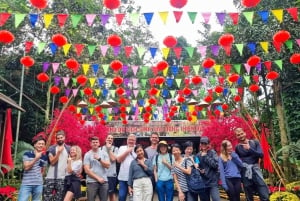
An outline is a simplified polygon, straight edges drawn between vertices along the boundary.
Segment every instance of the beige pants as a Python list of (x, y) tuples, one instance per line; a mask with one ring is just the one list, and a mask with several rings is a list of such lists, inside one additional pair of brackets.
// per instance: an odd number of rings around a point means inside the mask
[(142, 177), (144, 178), (135, 179), (133, 182), (133, 201), (152, 201), (153, 190), (152, 183), (150, 177)]

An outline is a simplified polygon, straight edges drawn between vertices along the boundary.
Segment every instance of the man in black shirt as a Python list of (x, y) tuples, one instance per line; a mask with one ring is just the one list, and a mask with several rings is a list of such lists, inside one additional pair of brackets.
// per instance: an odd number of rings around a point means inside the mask
[(261, 201), (269, 201), (269, 191), (267, 186), (263, 178), (262, 173), (259, 167), (259, 160), (263, 157), (263, 153), (260, 144), (257, 140), (250, 140), (246, 138), (246, 134), (242, 128), (235, 128), (234, 132), (239, 142), (239, 143), (236, 147), (235, 151), (239, 156), (243, 163), (244, 167), (241, 172), (242, 177), (242, 181), (244, 185), (244, 190), (248, 201), (253, 201), (253, 196), (256, 191), (259, 196)]

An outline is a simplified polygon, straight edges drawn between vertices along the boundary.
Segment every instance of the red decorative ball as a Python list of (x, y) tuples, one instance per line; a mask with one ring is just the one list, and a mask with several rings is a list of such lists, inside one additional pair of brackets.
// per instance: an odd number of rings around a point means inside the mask
[(170, 117), (166, 117), (165, 121), (168, 123), (171, 122), (172, 119)]
[(148, 101), (148, 103), (152, 105), (156, 105), (157, 104), (157, 100), (156, 99), (152, 97), (152, 99), (151, 97)]
[(122, 62), (118, 60), (115, 60), (110, 63), (110, 67), (115, 71), (118, 71), (122, 69), (123, 65), (123, 63)]
[(59, 101), (64, 104), (68, 102), (68, 97), (67, 96), (63, 96), (61, 97), (60, 97)]
[(277, 79), (279, 77), (279, 73), (278, 73), (275, 71), (271, 71), (267, 73), (266, 78), (266, 79), (273, 80)]
[(167, 36), (163, 41), (164, 45), (170, 48), (175, 47), (177, 44), (177, 39), (173, 36)]
[(43, 72), (44, 73), (40, 73), (37, 75), (37, 79), (41, 82), (44, 83), (48, 81), (49, 81), (49, 76), (47, 74)]
[(120, 36), (116, 35), (110, 35), (107, 39), (107, 43), (111, 46), (113, 47), (120, 46), (122, 44), (122, 40)]
[(90, 103), (93, 104), (97, 103), (97, 98), (94, 97), (90, 97), (89, 100)]
[(202, 78), (199, 76), (197, 75), (192, 78), (192, 83), (195, 85), (197, 85), (201, 83), (202, 82)]
[(214, 66), (215, 64), (215, 60), (211, 58), (208, 58), (203, 61), (202, 66), (205, 68), (210, 68)]
[(127, 100), (126, 98), (121, 98), (120, 97), (119, 102), (121, 105), (126, 105), (128, 101)]
[(239, 95), (235, 95), (237, 96), (234, 96), (234, 101), (237, 102), (241, 101), (241, 97)]
[(35, 62), (33, 58), (29, 56), (25, 56), (20, 59), (21, 64), (28, 68), (32, 67), (33, 66)]
[(151, 113), (152, 111), (152, 107), (150, 106), (146, 106), (145, 109), (145, 111)]
[(185, 98), (183, 96), (179, 96), (177, 99), (178, 102), (181, 103), (185, 102)]
[(41, 9), (41, 10), (46, 8), (48, 3), (47, 0), (30, 0), (31, 5), (36, 8)]
[(218, 44), (223, 47), (230, 46), (231, 46), (234, 41), (234, 36), (231, 34), (224, 34), (221, 36), (220, 37), (218, 41)]
[(67, 39), (64, 35), (60, 34), (56, 34), (52, 36), (52, 42), (59, 47), (61, 47), (65, 45), (66, 43), (67, 45)]
[(50, 89), (50, 93), (53, 94), (58, 94), (60, 92), (60, 88), (56, 86), (52, 86)]
[(77, 60), (71, 58), (69, 59), (65, 62), (65, 63), (67, 67), (68, 68), (73, 71), (75, 71), (77, 68), (78, 70), (79, 64), (77, 61)]
[(170, 0), (171, 7), (172, 6), (176, 8), (182, 8), (187, 4), (187, 0)]
[(126, 120), (122, 120), (122, 124), (126, 125), (127, 123), (128, 125), (128, 121)]
[(222, 106), (222, 108), (224, 111), (229, 109), (229, 108), (228, 104), (224, 103)]
[(204, 100), (205, 102), (210, 103), (213, 99), (213, 97), (209, 95), (205, 97)]
[(218, 93), (222, 93), (224, 89), (223, 88), (222, 86), (216, 86), (215, 88), (215, 92)]
[(103, 3), (105, 7), (112, 10), (118, 8), (120, 6), (121, 2), (120, 0), (104, 0)]
[(187, 96), (191, 94), (192, 92), (192, 90), (190, 88), (186, 87), (183, 89), (183, 94)]
[(155, 96), (158, 92), (159, 90), (156, 88), (152, 87), (148, 92), (149, 95), (151, 96)]
[(154, 81), (156, 85), (159, 85), (164, 83), (165, 82), (165, 78), (163, 76), (159, 76), (157, 77), (156, 77)]
[(123, 113), (120, 113), (120, 117), (123, 119), (126, 119), (127, 114), (125, 112), (121, 112)]
[(148, 119), (144, 119), (145, 124), (146, 123), (149, 123), (151, 121)]
[(88, 96), (91, 96), (93, 93), (93, 89), (92, 89), (88, 87), (87, 87), (83, 89), (84, 94)]
[(8, 44), (14, 41), (15, 38), (13, 34), (9, 31), (5, 30), (1, 30), (0, 33), (0, 42), (6, 44)]
[(289, 40), (291, 36), (289, 32), (285, 30), (281, 30), (281, 31), (276, 32), (273, 37), (273, 41), (277, 42), (278, 43), (284, 43), (288, 40)]
[(175, 111), (170, 111), (169, 114), (170, 118), (171, 117), (175, 116)]
[(123, 82), (123, 78), (119, 76), (117, 76), (113, 78), (113, 83), (118, 86), (122, 84)]
[(175, 107), (174, 105), (170, 107), (170, 110), (174, 112), (177, 112), (178, 109), (176, 105)]
[(248, 65), (253, 67), (254, 66), (255, 66), (260, 63), (261, 59), (261, 58), (255, 55), (251, 56), (247, 61), (247, 63)]
[(233, 82), (233, 83), (238, 81), (240, 76), (237, 74), (233, 74), (229, 76), (228, 80), (231, 82)]
[(163, 71), (164, 70), (169, 66), (167, 62), (165, 61), (161, 61), (157, 63), (157, 67), (158, 71)]
[(249, 91), (254, 92), (256, 92), (260, 89), (258, 85), (257, 84), (253, 84), (249, 86)]
[(74, 105), (69, 105), (68, 110), (72, 112), (76, 112), (76, 106)]
[(255, 7), (260, 3), (260, 0), (242, 0), (242, 5), (248, 8)]
[(290, 63), (295, 64), (300, 64), (300, 53), (294, 53), (290, 58)]
[(117, 88), (116, 91), (117, 95), (121, 96), (122, 95), (125, 93), (125, 90), (121, 87)]
[(83, 85), (85, 85), (87, 81), (88, 80), (86, 76), (83, 75), (79, 75), (76, 79), (78, 84)]
[(95, 107), (95, 111), (98, 113), (100, 113), (102, 110), (101, 105), (100, 107), (99, 105)]

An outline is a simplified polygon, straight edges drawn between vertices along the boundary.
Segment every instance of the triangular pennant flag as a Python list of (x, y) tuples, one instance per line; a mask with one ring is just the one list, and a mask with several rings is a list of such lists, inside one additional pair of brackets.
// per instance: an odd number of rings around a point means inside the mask
[(96, 47), (96, 45), (88, 45), (87, 49), (88, 47), (89, 56), (92, 56), (94, 54)]
[(241, 57), (243, 54), (243, 52), (244, 44), (235, 44), (236, 47)]
[(272, 13), (279, 22), (280, 23), (282, 23), (283, 19), (283, 9), (274, 9), (276, 10), (271, 10)]
[[(211, 77), (210, 75), (209, 80), (209, 81), (212, 86), (216, 86), (215, 85), (217, 81), (218, 80), (214, 77)], [(211, 94), (212, 94), (212, 93), (211, 92)]]
[(61, 77), (59, 76), (54, 76), (54, 85), (57, 86), (60, 84)]
[(258, 13), (258, 14), (261, 18), (264, 23), (268, 23), (269, 13), (269, 11), (265, 10), (261, 11), (256, 12)]
[(244, 63), (244, 65), (245, 69), (248, 74), (250, 73), (251, 66), (246, 63)]
[(154, 65), (151, 69), (154, 76), (156, 76), (158, 73), (158, 68), (155, 66)]
[(253, 22), (253, 20), (254, 12), (250, 11), (251, 12), (242, 12), (244, 16), (251, 26)]
[(273, 41), (273, 45), (277, 52), (280, 52), (281, 50), (282, 43), (281, 42)]
[(198, 46), (197, 51), (198, 49), (198, 51), (201, 55), (201, 57), (206, 57), (206, 54), (207, 46)]
[(142, 72), (144, 76), (146, 76), (148, 71), (148, 66), (142, 66)]
[(174, 47), (173, 50), (177, 59), (180, 59), (182, 50), (182, 47)]
[(99, 68), (99, 64), (92, 64), (92, 68), (95, 76), (98, 72)]
[(248, 84), (250, 83), (250, 76), (246, 75), (243, 76), (247, 85)]
[(103, 64), (102, 67), (104, 71), (104, 73), (106, 76), (108, 71), (109, 65), (107, 64)]
[(63, 51), (65, 56), (67, 56), (71, 47), (71, 44), (65, 44), (63, 47)]
[(33, 41), (26, 41), (25, 44), (25, 53), (29, 53), (34, 44)]
[(93, 23), (96, 16), (96, 14), (87, 14), (85, 15), (88, 26), (90, 26), (91, 27)]
[(15, 14), (15, 28), (16, 28), (20, 25), (21, 21), (22, 23), (24, 19), (26, 15), (26, 14)]
[(96, 96), (99, 97), (101, 92), (101, 89), (95, 89)]
[(233, 12), (235, 13), (231, 12), (233, 13), (228, 13), (228, 14), (230, 17), (233, 23), (233, 25), (237, 25), (239, 20), (239, 13)]
[(89, 71), (90, 64), (82, 64), (83, 71), (84, 75), (87, 75), (88, 69)]
[(182, 86), (181, 85), (182, 79), (178, 78), (179, 79), (175, 79), (175, 81), (178, 87)]
[(236, 72), (236, 73), (240, 74), (241, 66), (241, 64), (234, 64), (234, 68)]
[(63, 81), (65, 88), (68, 84), (70, 79), (69, 77), (64, 77), (63, 78), (62, 77)]
[(71, 89), (69, 88), (68, 87), (65, 91), (65, 94), (68, 98), (71, 92)]
[[(129, 68), (128, 65), (123, 65), (122, 69), (122, 73), (124, 77), (128, 72)], [(125, 82), (125, 78), (124, 80), (124, 84), (127, 85), (129, 81), (129, 78), (127, 84)]]
[(108, 49), (110, 47), (107, 45), (101, 45), (100, 48), (101, 53), (103, 57), (105, 57)]
[(254, 42), (249, 42), (248, 44), (247, 42), (247, 47), (248, 47), (250, 51), (253, 55), (256, 54), (256, 43)]
[(124, 49), (126, 57), (129, 58), (131, 55), (133, 48), (133, 46), (125, 46)]
[(226, 15), (227, 14), (223, 12), (221, 13), (216, 13), (217, 18), (221, 26), (222, 25), (223, 26), (225, 19)]
[(89, 78), (90, 86), (93, 87), (95, 83), (96, 79), (97, 78)]
[(98, 85), (101, 87), (103, 87), (105, 83), (105, 78), (98, 78), (97, 82), (98, 80)]
[(145, 88), (145, 87), (147, 83), (147, 79), (140, 79), (141, 83), (143, 88)]
[(133, 90), (134, 97), (137, 98), (137, 96), (139, 92), (139, 90)]
[(236, 95), (237, 91), (237, 89), (235, 88), (230, 88), (230, 90), (232, 94), (232, 95)]
[(138, 85), (139, 79), (135, 78), (132, 78), (132, 84), (133, 88), (138, 88)]
[(45, 42), (41, 42), (39, 43), (38, 44), (38, 49), (37, 47), (38, 51), (38, 54), (40, 54), (44, 49), (46, 45), (46, 43)]
[(57, 52), (58, 48), (58, 46), (53, 43), (51, 43), (50, 42), (49, 47), (53, 55)]
[(210, 46), (212, 54), (215, 56), (218, 56), (220, 47), (219, 45), (213, 45), (211, 46)]
[(208, 24), (211, 16), (211, 12), (204, 12), (202, 13), (201, 13), (204, 20), (205, 24)]
[(11, 14), (9, 13), (0, 13), (0, 26), (1, 26), (5, 25), (8, 19), (10, 18)]
[(43, 67), (43, 72), (46, 72), (48, 69), (50, 65), (50, 63), (48, 62), (43, 62), (43, 66), (42, 69)]
[(149, 82), (151, 87), (153, 87), (155, 84), (155, 78), (149, 78)]
[(63, 27), (65, 24), (69, 16), (68, 14), (57, 14), (58, 25), (61, 27)]
[(298, 22), (298, 8), (296, 7), (292, 7), (294, 8), (288, 8), (286, 9), (288, 13), (289, 13), (294, 20), (294, 21)]
[(32, 27), (36, 27), (35, 26), (38, 20), (39, 16), (38, 14), (29, 14), (29, 20)]
[(130, 19), (133, 25), (137, 25), (139, 21), (140, 13), (130, 13), (129, 16), (130, 14)]
[(125, 16), (125, 14), (123, 13), (117, 13), (119, 14), (115, 14), (116, 21), (119, 26), (121, 25), (123, 20)]
[(82, 17), (82, 15), (78, 14), (71, 14), (71, 20), (73, 27), (73, 28), (77, 27), (77, 26), (80, 21)]
[(144, 97), (146, 92), (145, 90), (140, 90), (141, 97), (145, 98)]
[(223, 66), (226, 73), (229, 74), (231, 70), (231, 66), (232, 68), (231, 64), (224, 64)]
[(265, 61), (264, 64), (267, 70), (270, 71), (271, 70), (272, 62), (270, 61)]
[[(52, 67), (53, 73), (54, 75), (56, 73), (59, 67), (60, 63), (52, 63)], [(44, 72), (45, 72), (45, 71), (44, 70)]]
[(262, 67), (261, 63), (258, 63), (256, 66), (256, 68), (257, 72), (261, 72), (261, 67)]
[(134, 66), (136, 65), (132, 66), (131, 67), (133, 72), (135, 76), (136, 76), (139, 66)]
[(163, 48), (161, 49), (163, 56), (164, 57), (162, 58), (167, 59), (170, 51), (170, 48)]
[(220, 85), (223, 85), (225, 80), (225, 78), (221, 76), (219, 76), (218, 79)]
[(187, 77), (189, 75), (190, 67), (191, 66), (184, 66), (182, 67), (185, 74)]
[(187, 52), (190, 58), (194, 57), (193, 56), (194, 51), (194, 47), (185, 47), (185, 49)]
[(192, 24), (194, 24), (197, 14), (197, 12), (187, 12), (187, 13)]
[(179, 72), (179, 67), (177, 65), (173, 65), (172, 67), (171, 65), (171, 73), (176, 77)]
[[(109, 86), (107, 87), (111, 87), (112, 83), (112, 79), (111, 78), (107, 78), (106, 80), (106, 84)], [(103, 95), (105, 96), (106, 96), (106, 91), (105, 93), (103, 89)], [(108, 91), (107, 92), (108, 94)], [(105, 95), (104, 95), (104, 94), (105, 94)]]
[(175, 79), (169, 78), (166, 79), (166, 84), (168, 87), (172, 87), (174, 80)]
[(120, 46), (117, 46), (113, 47), (113, 53), (116, 58), (119, 54), (121, 49), (121, 47)]
[(181, 11), (173, 11), (173, 12), (175, 19), (175, 20), (177, 24), (180, 20), (182, 16), (183, 12)]
[(145, 47), (137, 47), (137, 51), (140, 59), (141, 58), (142, 58), (146, 50)]
[(149, 13), (142, 13), (144, 14), (144, 18), (145, 18), (147, 24), (150, 25), (151, 22), (154, 14), (153, 12)]
[(192, 66), (195, 74), (198, 75), (199, 73), (200, 65), (194, 65)]
[(154, 47), (150, 47), (149, 50), (151, 54), (152, 58), (154, 58), (156, 54), (158, 48)]
[(275, 60), (274, 63), (278, 66), (281, 71), (282, 69), (282, 60)]
[(292, 40), (287, 40), (285, 43), (285, 44), (289, 49), (290, 50), (292, 51), (293, 49), (293, 44)]
[(219, 75), (221, 67), (222, 66), (218, 64), (213, 67), (217, 75)]
[(262, 49), (263, 49), (265, 53), (268, 53), (269, 51), (269, 42), (260, 42), (260, 45)]
[(165, 24), (166, 24), (169, 12), (167, 11), (163, 11), (165, 12), (159, 12), (159, 15), (164, 25)]
[[(75, 86), (76, 86), (77, 80), (76, 78), (72, 78), (72, 85)], [(83, 90), (82, 89), (82, 91), (83, 91)]]
[(76, 55), (79, 57), (81, 54), (85, 46), (84, 44), (74, 44), (75, 49), (76, 51)]
[(170, 90), (171, 97), (174, 98), (175, 96), (175, 90)]

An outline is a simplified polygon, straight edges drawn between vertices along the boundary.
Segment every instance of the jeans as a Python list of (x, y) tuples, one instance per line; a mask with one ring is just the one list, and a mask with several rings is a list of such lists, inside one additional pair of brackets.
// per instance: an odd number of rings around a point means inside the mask
[(247, 201), (253, 201), (254, 192), (257, 192), (261, 201), (269, 201), (269, 190), (267, 186), (265, 185), (252, 185), (250, 186), (244, 187), (244, 190), (246, 195)]
[(229, 200), (232, 201), (240, 201), (241, 184), (241, 178), (226, 178), (226, 183), (228, 187), (228, 189), (227, 193), (229, 197)]
[(128, 192), (128, 186), (127, 181), (119, 181), (119, 201), (126, 201), (127, 196)]
[(41, 201), (42, 199), (43, 185), (21, 185), (19, 192), (18, 201), (28, 201), (30, 197), (32, 197), (31, 201)]
[(203, 190), (196, 193), (195, 192), (191, 192), (189, 191), (187, 195), (187, 201), (198, 201), (198, 197), (199, 195), (200, 201), (210, 201), (210, 198), (205, 189), (203, 189)]
[(164, 181), (158, 180), (156, 184), (156, 189), (158, 196), (159, 201), (173, 201), (174, 187), (173, 180)]
[(95, 201), (97, 195), (98, 195), (100, 200), (102, 201), (102, 200), (106, 201), (108, 198), (108, 182), (102, 183), (96, 182), (92, 182), (94, 183), (87, 183), (87, 200), (90, 201)]
[(206, 189), (207, 195), (210, 195), (212, 201), (220, 201), (220, 197), (219, 190), (218, 186), (216, 185), (217, 186), (209, 187)]

